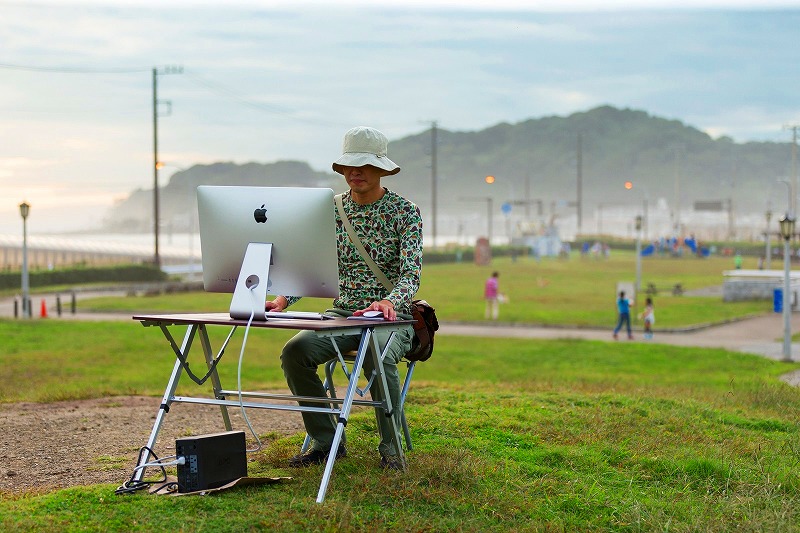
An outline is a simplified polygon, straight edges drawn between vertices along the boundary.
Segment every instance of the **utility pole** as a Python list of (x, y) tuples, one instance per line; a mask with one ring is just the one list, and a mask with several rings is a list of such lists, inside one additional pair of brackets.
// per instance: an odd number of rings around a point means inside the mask
[(492, 236), (492, 226), (493, 202), (493, 198), (489, 196), (484, 197), (460, 197), (459, 199), (462, 201), (485, 201), (487, 205), (487, 239), (491, 244)]
[(159, 200), (158, 177), (158, 139), (157, 80), (158, 72), (155, 66), (152, 70), (152, 92), (153, 100), (152, 104), (153, 118), (153, 157), (154, 187), (153, 191), (154, 213), (154, 257), (153, 261), (156, 268), (160, 268), (159, 237)]
[(580, 132), (577, 135), (577, 196), (576, 200), (577, 214), (577, 234), (582, 234), (582, 136)]
[[(531, 202), (530, 197), (530, 177), (529, 173), (526, 174), (525, 191), (525, 210), (526, 222), (530, 223), (531, 219), (530, 206)], [(540, 208), (539, 209), (541, 216), (541, 201), (539, 204)]]
[(678, 147), (673, 147), (673, 170), (675, 187), (674, 188), (674, 205), (673, 228), (675, 236), (679, 236), (680, 232), (680, 175), (678, 166), (679, 162), (678, 157), (679, 154)]
[(506, 203), (513, 205), (524, 205), (527, 215), (529, 221), (530, 217), (530, 208), (532, 204), (536, 203), (538, 206), (538, 213), (541, 217), (543, 209), (542, 205), (542, 200), (538, 199), (530, 199), (528, 194), (525, 200), (517, 200), (509, 199)]
[(432, 190), (432, 238), (433, 248), (436, 249), (437, 237), (437, 143), (437, 122), (432, 120), (431, 127), (431, 168)]
[[(153, 197), (154, 217), (154, 256), (153, 260), (156, 267), (160, 269), (161, 263), (159, 248), (159, 234), (160, 218), (159, 195), (159, 182), (158, 178), (159, 170), (158, 143), (158, 107), (159, 101), (157, 95), (157, 82), (159, 74), (179, 74), (183, 72), (182, 66), (168, 66), (160, 71), (155, 67), (152, 68), (152, 95), (153, 99), (152, 103), (153, 119), (153, 161), (154, 183)], [(171, 110), (171, 102), (163, 101), (168, 107), (168, 115)]]
[(791, 204), (791, 215), (794, 216), (797, 212), (798, 177), (797, 146), (797, 133), (800, 125), (796, 124), (789, 124), (784, 125), (784, 129), (788, 129), (792, 130), (792, 159)]
[(735, 240), (734, 218), (733, 199), (733, 195), (727, 199), (728, 207), (728, 239), (731, 241)]

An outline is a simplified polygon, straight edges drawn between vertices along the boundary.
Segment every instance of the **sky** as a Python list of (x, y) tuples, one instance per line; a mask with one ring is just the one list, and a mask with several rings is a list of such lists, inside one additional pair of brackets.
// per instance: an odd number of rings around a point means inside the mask
[(790, 142), (789, 124), (800, 124), (800, 73), (797, 50), (800, 33), (800, 1), (699, 0), (692, 2), (630, 0), (470, 1), (423, 0), (401, 2), (244, 0), (227, 2), (181, 0), (0, 2), (0, 234), (19, 234), (22, 225), (18, 206), (23, 200), (31, 204), (28, 231), (41, 234), (93, 229), (114, 212), (114, 204), (134, 190), (153, 188), (153, 68), (157, 69), (158, 135), (161, 186), (175, 171), (198, 163), (303, 160), (318, 170), (327, 170), (340, 153), (342, 134), (353, 125), (371, 125), (395, 139), (429, 130), (432, 121), (450, 131), (475, 131), (500, 123), (582, 112), (601, 105), (638, 109), (663, 118), (676, 119), (716, 137), (727, 134), (737, 142), (759, 141)]

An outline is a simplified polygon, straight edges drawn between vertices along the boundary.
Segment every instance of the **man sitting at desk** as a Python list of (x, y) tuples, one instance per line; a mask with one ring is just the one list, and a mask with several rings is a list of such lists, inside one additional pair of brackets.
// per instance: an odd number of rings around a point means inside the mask
[[(401, 168), (387, 157), (388, 140), (379, 130), (366, 127), (356, 127), (345, 133), (342, 156), (332, 164), (333, 170), (343, 175), (350, 189), (343, 197), (344, 212), (367, 251), (383, 272), (395, 285), (391, 292), (381, 284), (352, 242), (337, 211), (336, 222), (339, 280), (339, 297), (333, 301), (334, 307), (359, 315), (370, 310), (381, 311), (386, 319), (395, 320), (398, 313), (410, 314), (412, 299), (419, 287), (422, 255), (422, 219), (417, 205), (381, 186), (381, 177), (397, 174)], [(281, 356), (282, 366), (289, 387), (294, 395), (325, 397), (325, 391), (317, 371), (318, 366), (337, 356), (330, 339), (316, 336), (312, 331), (301, 331), (284, 346)], [(329, 454), (335, 434), (336, 424), (330, 414), (302, 412), (304, 425), (313, 442), (309, 450), (290, 459), (290, 466), (299, 467), (322, 463)], [(398, 331), (383, 364), (396, 422), (400, 423), (398, 411), (400, 388), (397, 364), (410, 349), (414, 333), (409, 324)], [(379, 419), (381, 465), (386, 468), (403, 469), (393, 442), (390, 425), (385, 416)], [(278, 296), (266, 304), (267, 310), (281, 311), (296, 301), (295, 297)], [(360, 334), (336, 339), (342, 353), (359, 348)], [(372, 383), (370, 392), (374, 400), (381, 401), (382, 396), (377, 383)], [(379, 327), (376, 331), (381, 346), (386, 343), (388, 336)], [(368, 357), (363, 364), (367, 375), (372, 371), (373, 363)], [(343, 441), (337, 451), (337, 458), (346, 455)]]

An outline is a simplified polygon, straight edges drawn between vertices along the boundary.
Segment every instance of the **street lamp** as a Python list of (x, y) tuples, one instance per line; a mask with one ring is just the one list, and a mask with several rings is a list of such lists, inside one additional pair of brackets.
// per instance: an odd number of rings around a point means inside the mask
[(765, 269), (770, 271), (771, 267), (771, 249), (770, 226), (770, 222), (772, 214), (769, 204), (766, 213), (766, 221), (765, 244)]
[(492, 197), (487, 196), (485, 197), (462, 197), (458, 199), (465, 201), (485, 201), (487, 205), (487, 239), (491, 244), (492, 234), (492, 221), (493, 201)]
[[(643, 194), (643, 213), (644, 217), (643, 222), (644, 233), (645, 238), (649, 238), (649, 218), (648, 214), (649, 194), (647, 188), (640, 184), (637, 184), (637, 186), (642, 188)], [(623, 184), (626, 190), (632, 190), (634, 187), (634, 183), (631, 181), (627, 181)]]
[(19, 206), (21, 216), (23, 220), (23, 236), (22, 259), (22, 272), (21, 276), (22, 292), (22, 311), (23, 317), (30, 317), (29, 286), (29, 280), (27, 254), (27, 227), (26, 220), (29, 214), (30, 206), (27, 202), (23, 202)]
[[(487, 205), (487, 240), (491, 245), (492, 235), (492, 224), (493, 202), (493, 198), (489, 196), (482, 197), (460, 197), (460, 201), (485, 201)], [(496, 179), (494, 175), (488, 175), (484, 177), (484, 182), (489, 185), (495, 184)]]
[(790, 282), (790, 240), (793, 236), (795, 224), (795, 218), (788, 213), (779, 219), (780, 232), (784, 239), (784, 271), (783, 308), (784, 330), (783, 361), (792, 362), (791, 349), (790, 300), (789, 298)]
[(637, 298), (641, 287), (641, 241), (642, 219), (642, 215), (637, 215), (635, 220), (636, 238), (636, 285), (635, 283), (636, 294), (635, 298)]

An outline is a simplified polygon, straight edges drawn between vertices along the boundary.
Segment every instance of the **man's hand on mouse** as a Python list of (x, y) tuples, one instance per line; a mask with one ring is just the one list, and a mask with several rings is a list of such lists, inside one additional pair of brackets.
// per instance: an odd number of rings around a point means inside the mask
[(379, 300), (381, 301), (373, 302), (371, 305), (364, 309), (355, 311), (352, 316), (365, 316), (366, 312), (373, 311), (381, 312), (386, 320), (396, 320), (397, 316), (393, 304), (387, 300)]

